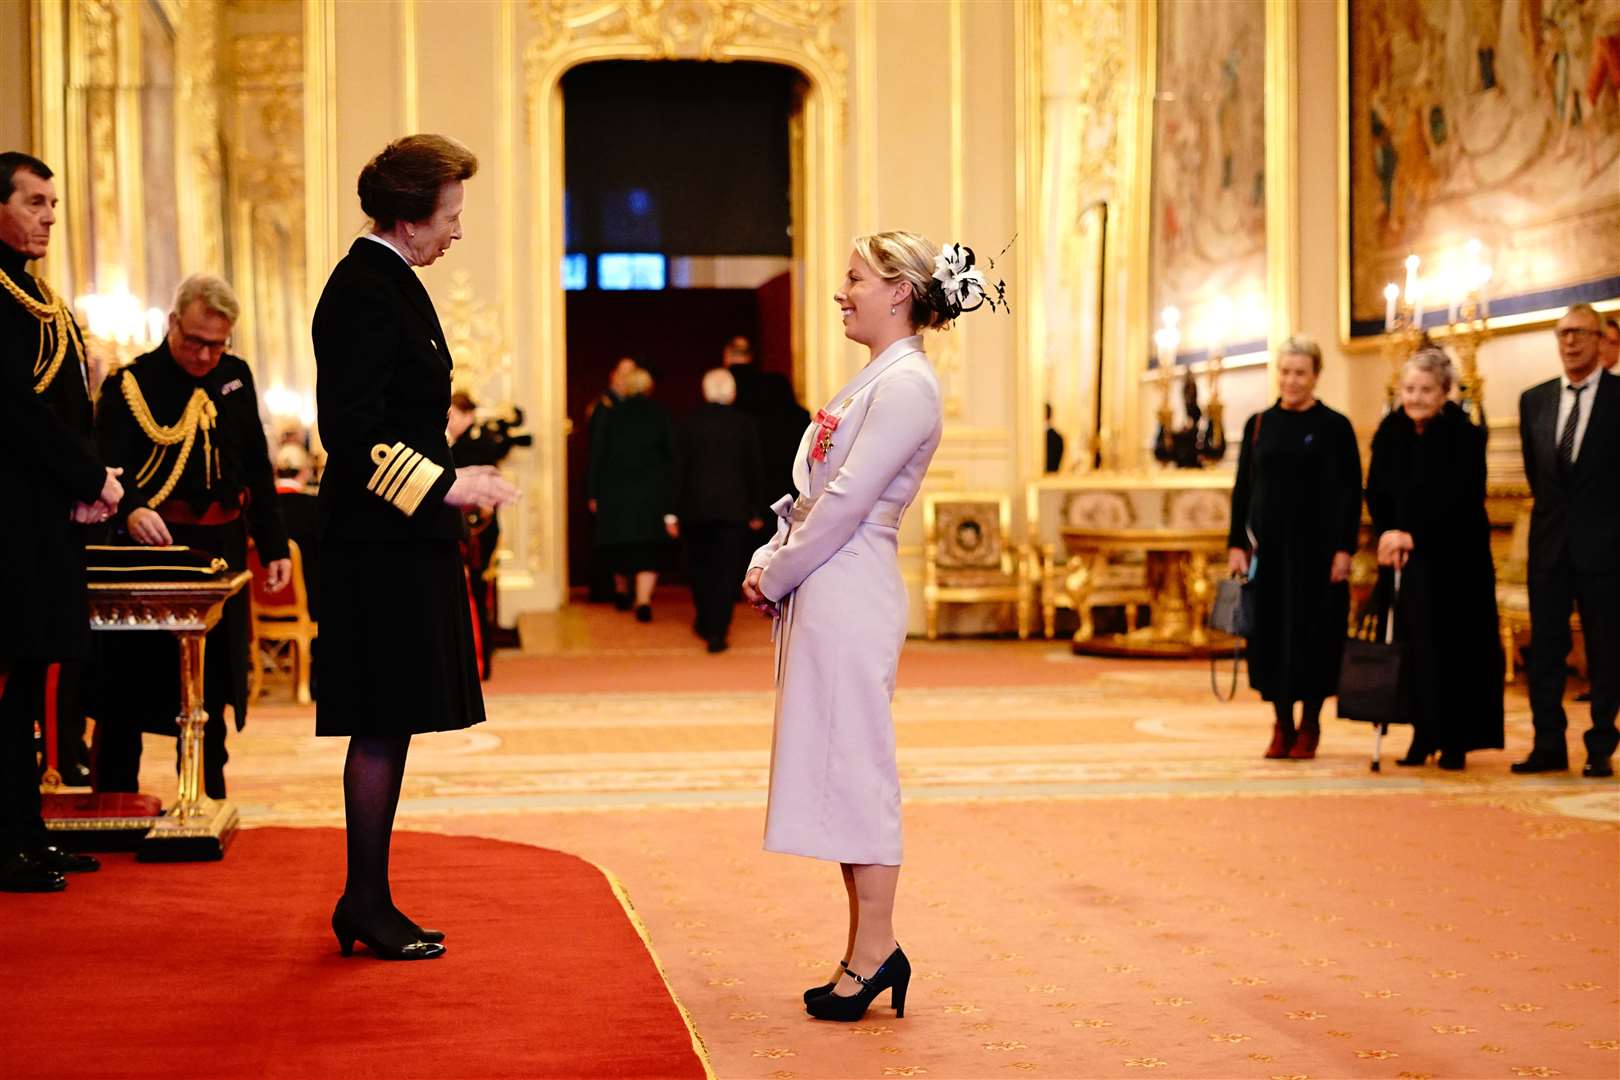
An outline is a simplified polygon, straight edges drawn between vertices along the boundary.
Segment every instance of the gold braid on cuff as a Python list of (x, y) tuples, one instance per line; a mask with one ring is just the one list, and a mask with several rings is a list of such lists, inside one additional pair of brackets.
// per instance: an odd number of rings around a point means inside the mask
[(371, 450), (371, 458), (377, 467), (367, 485), (368, 489), (391, 503), (408, 516), (413, 515), (428, 492), (444, 472), (444, 468), (401, 442), (391, 445), (379, 443)]

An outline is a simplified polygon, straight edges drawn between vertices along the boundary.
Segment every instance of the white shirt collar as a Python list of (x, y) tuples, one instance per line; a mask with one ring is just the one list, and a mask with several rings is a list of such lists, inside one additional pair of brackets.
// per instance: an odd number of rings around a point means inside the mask
[(363, 238), (380, 244), (396, 254), (410, 266), (410, 260), (390, 241), (375, 233), (365, 233)]

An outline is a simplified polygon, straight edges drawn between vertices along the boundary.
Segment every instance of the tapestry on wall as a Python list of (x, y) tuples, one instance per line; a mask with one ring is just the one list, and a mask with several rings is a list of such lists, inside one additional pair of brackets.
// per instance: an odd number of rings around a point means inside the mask
[(1480, 241), (1491, 260), (1490, 315), (1523, 321), (1578, 300), (1595, 301), (1620, 296), (1620, 144), (1620, 0), (1353, 0), (1348, 4), (1350, 260), (1346, 285), (1350, 337), (1378, 334), (1384, 329), (1386, 283), (1403, 281), (1405, 256), (1416, 253), (1436, 283), (1425, 304), (1431, 324), (1443, 318), (1447, 300), (1440, 280), (1471, 238)]
[(1199, 360), (1213, 346), (1230, 353), (1264, 350), (1266, 338), (1265, 0), (1179, 0), (1159, 5), (1152, 208), (1153, 309), (1155, 322), (1166, 307), (1175, 307), (1181, 314), (1179, 355), (1185, 360)]

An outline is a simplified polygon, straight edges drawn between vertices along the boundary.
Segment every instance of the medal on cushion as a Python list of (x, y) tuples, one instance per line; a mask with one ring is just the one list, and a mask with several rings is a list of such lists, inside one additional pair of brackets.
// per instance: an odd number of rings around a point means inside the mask
[(817, 430), (812, 445), (810, 457), (812, 461), (824, 462), (832, 446), (832, 435), (839, 425), (839, 416), (818, 409), (815, 419)]

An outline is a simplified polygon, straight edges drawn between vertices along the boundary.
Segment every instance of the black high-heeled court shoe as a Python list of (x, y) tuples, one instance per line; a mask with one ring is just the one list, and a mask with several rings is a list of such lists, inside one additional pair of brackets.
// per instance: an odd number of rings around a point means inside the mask
[(906, 996), (912, 971), (909, 961), (898, 946), (871, 977), (864, 977), (846, 967), (845, 972), (862, 987), (857, 994), (845, 996), (830, 992), (814, 998), (806, 1003), (807, 1013), (818, 1019), (842, 1022), (858, 1021), (864, 1016), (872, 1001), (884, 990), (891, 990), (891, 1002), (898, 1018), (903, 1018)]
[(396, 907), (393, 907), (395, 914), (406, 923), (418, 940), (435, 944), (444, 942), (446, 934), (441, 930), (423, 928)]
[(1416, 745), (1409, 749), (1405, 756), (1398, 759), (1396, 763), (1401, 766), (1423, 766), (1436, 751)]
[(352, 956), (354, 943), (358, 940), (380, 959), (395, 960), (420, 960), (437, 958), (446, 952), (444, 944), (415, 939), (405, 942), (391, 942), (382, 940), (371, 927), (365, 926), (351, 913), (340, 897), (333, 913), (331, 923), (343, 957)]
[[(803, 991), (803, 1000), (807, 1005), (811, 999), (831, 992), (836, 985), (836, 980)], [(840, 959), (839, 964), (840, 968), (847, 971), (848, 967), (847, 961)]]

